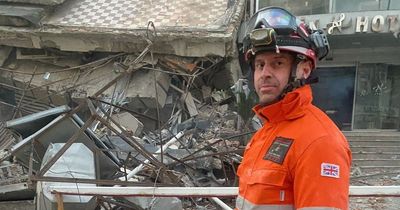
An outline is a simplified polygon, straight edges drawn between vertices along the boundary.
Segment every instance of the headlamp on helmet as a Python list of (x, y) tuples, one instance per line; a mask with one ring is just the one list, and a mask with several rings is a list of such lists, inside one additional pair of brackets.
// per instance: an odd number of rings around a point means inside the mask
[(276, 46), (276, 33), (274, 29), (272, 28), (260, 28), (254, 30), (249, 34), (249, 38), (250, 44), (252, 48), (248, 51), (246, 56), (246, 60), (251, 59), (250, 57), (255, 55), (259, 50), (264, 49), (262, 50), (267, 50), (266, 47), (272, 46)]
[(276, 33), (274, 29), (270, 28), (259, 28), (261, 29), (256, 29), (251, 32), (249, 36), (251, 44), (255, 47), (257, 47), (267, 45), (275, 44), (276, 40)]

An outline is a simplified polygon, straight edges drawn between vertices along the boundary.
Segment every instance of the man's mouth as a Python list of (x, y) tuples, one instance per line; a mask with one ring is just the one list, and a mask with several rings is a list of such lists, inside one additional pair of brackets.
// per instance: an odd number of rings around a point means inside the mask
[(259, 88), (261, 92), (269, 92), (275, 89), (276, 87), (277, 86), (266, 84), (265, 85), (261, 85), (260, 88)]

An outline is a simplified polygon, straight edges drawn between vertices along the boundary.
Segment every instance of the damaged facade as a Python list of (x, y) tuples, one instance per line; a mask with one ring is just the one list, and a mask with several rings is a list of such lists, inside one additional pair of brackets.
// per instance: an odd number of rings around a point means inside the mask
[[(78, 0), (0, 0), (1, 17), (0, 28), (0, 144), (1, 148), (0, 199), (6, 208), (11, 208), (15, 201), (27, 200), (26, 209), (180, 209), (218, 206), (219, 199), (164, 197), (145, 197), (85, 195), (65, 195), (55, 194), (51, 187), (68, 187), (85, 188), (107, 186), (176, 186), (189, 187), (236, 186), (235, 169), (240, 162), (243, 145), (252, 131), (232, 103), (235, 99), (229, 88), (242, 76), (237, 58), (236, 33), (244, 14), (245, 0), (198, 1)], [(230, 197), (226, 202), (234, 201)]]

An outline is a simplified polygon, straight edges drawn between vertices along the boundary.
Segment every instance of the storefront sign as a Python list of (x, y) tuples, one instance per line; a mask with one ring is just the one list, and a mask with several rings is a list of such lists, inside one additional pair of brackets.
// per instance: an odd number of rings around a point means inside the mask
[(400, 11), (382, 11), (378, 12), (377, 11), (373, 12), (355, 12), (351, 13), (329, 14), (317, 15), (303, 16), (299, 18), (309, 25), (313, 29), (321, 29), (325, 30), (329, 34), (343, 34), (366, 33), (393, 33), (397, 38), (400, 31), (400, 27), (399, 18)]

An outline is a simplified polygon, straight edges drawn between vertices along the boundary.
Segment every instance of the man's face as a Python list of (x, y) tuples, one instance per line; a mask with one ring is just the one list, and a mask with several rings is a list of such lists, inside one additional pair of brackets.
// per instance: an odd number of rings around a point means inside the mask
[(279, 100), (279, 97), (287, 84), (289, 79), (292, 64), (294, 59), (292, 55), (285, 53), (266, 52), (256, 55), (254, 62), (254, 84), (256, 92), (259, 97), (259, 104), (264, 106), (265, 105), (269, 105)]

